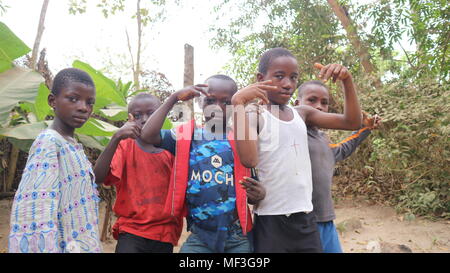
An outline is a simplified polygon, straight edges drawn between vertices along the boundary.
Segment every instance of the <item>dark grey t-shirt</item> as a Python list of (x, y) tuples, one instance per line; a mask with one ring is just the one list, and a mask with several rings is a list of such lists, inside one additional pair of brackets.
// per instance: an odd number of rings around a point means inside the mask
[(318, 222), (326, 222), (334, 220), (336, 218), (334, 210), (334, 206), (332, 198), (331, 189), (334, 167), (337, 162), (346, 158), (352, 154), (360, 143), (370, 134), (370, 130), (366, 128), (363, 128), (358, 131), (353, 132), (353, 134), (338, 144), (333, 144), (331, 148), (328, 139), (324, 132), (314, 129), (308, 127), (307, 131), (308, 135), (308, 143), (312, 170), (313, 190), (312, 201), (313, 205), (313, 209), (316, 215)]

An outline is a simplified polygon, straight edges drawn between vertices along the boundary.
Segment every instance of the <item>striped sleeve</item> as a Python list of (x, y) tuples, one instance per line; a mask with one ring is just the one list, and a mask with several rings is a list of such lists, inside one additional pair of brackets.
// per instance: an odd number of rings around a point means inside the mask
[(343, 160), (351, 155), (361, 143), (363, 141), (364, 141), (371, 132), (371, 130), (366, 127), (364, 127), (359, 130), (352, 133), (352, 135), (351, 135), (340, 142), (336, 144), (329, 144), (329, 146), (332, 150), (334, 154), (336, 163), (338, 161), (339, 161)]

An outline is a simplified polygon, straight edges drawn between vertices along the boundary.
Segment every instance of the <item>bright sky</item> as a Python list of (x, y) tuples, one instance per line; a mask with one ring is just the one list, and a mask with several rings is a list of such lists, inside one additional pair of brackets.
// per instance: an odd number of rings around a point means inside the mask
[[(83, 14), (70, 15), (68, 11), (69, 0), (51, 0), (47, 11), (44, 34), (39, 48), (47, 48), (47, 56), (50, 68), (55, 75), (60, 69), (71, 66), (72, 62), (77, 59), (88, 63), (97, 69), (106, 68), (112, 77), (132, 80), (131, 69), (124, 68), (124, 64), (131, 64), (125, 31), (127, 29), (132, 43), (134, 56), (136, 57), (137, 35), (137, 28), (136, 19), (130, 19), (135, 10), (136, 0), (127, 0), (127, 6), (125, 11), (105, 19), (100, 9), (95, 7), (99, 0), (88, 0), (87, 12)], [(195, 83), (203, 82), (208, 76), (218, 73), (230, 58), (226, 52), (218, 52), (209, 48), (210, 35), (208, 28), (215, 18), (211, 13), (213, 5), (210, 1), (183, 1), (184, 7), (170, 6), (166, 20), (155, 28), (146, 28), (143, 41), (144, 55), (140, 58), (144, 69), (156, 70), (165, 74), (176, 90), (183, 86), (184, 58), (184, 43), (191, 44), (194, 48)], [(42, 2), (37, 0), (3, 0), (3, 3), (10, 7), (0, 19), (20, 38), (32, 49), (34, 43)]]
[[(136, 20), (130, 17), (135, 13), (136, 0), (127, 0), (126, 10), (110, 17), (105, 19), (100, 9), (95, 6), (101, 0), (88, 0), (87, 12), (83, 14), (70, 15), (68, 11), (69, 0), (50, 0), (46, 18), (44, 33), (40, 48), (47, 48), (47, 56), (50, 68), (54, 74), (63, 68), (72, 66), (73, 61), (77, 59), (88, 63), (97, 69), (104, 71), (106, 75), (115, 79), (121, 78), (125, 81), (132, 80), (132, 69), (125, 67), (131, 63), (125, 32), (125, 28), (129, 31), (134, 56), (136, 56), (137, 36), (137, 29)], [(230, 55), (223, 50), (218, 52), (209, 48), (209, 41), (213, 35), (207, 31), (211, 24), (216, 23), (216, 15), (212, 12), (214, 4), (221, 1), (192, 0), (188, 1), (179, 0), (185, 5), (181, 7), (171, 4), (168, 8), (167, 19), (152, 29), (147, 27), (143, 41), (143, 55), (141, 59), (142, 67), (148, 70), (154, 70), (164, 73), (176, 89), (182, 88), (184, 67), (184, 44), (188, 43), (194, 46), (194, 55), (195, 83), (201, 83), (209, 76), (221, 72), (223, 67), (230, 59)], [(32, 49), (35, 38), (42, 4), (43, 0), (1, 0), (10, 7), (0, 20), (10, 27), (14, 33)], [(368, 3), (374, 0), (354, 0), (359, 3)]]

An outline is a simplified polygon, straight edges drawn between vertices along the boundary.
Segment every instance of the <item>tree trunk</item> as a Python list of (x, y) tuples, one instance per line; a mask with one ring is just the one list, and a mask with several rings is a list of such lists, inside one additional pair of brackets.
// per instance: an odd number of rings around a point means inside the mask
[(108, 199), (109, 200), (106, 200), (105, 216), (100, 239), (101, 242), (105, 242), (107, 239), (109, 223), (111, 217), (112, 207), (112, 201)]
[(138, 44), (136, 62), (136, 67), (134, 71), (134, 80), (136, 88), (136, 90), (140, 90), (140, 85), (139, 78), (141, 69), (140, 68), (140, 59), (141, 51), (142, 31), (142, 22), (140, 4), (141, 0), (137, 0), (137, 14), (138, 34)]
[(35, 69), (37, 58), (39, 51), (39, 47), (44, 30), (44, 26), (45, 18), (49, 1), (50, 0), (44, 0), (43, 3), (40, 15), (40, 18), (36, 37), (33, 48), (32, 55), (29, 65), (31, 69)]
[[(184, 68), (184, 77), (183, 86), (185, 87), (190, 86), (194, 84), (194, 49), (191, 45), (187, 44), (185, 44), (184, 49), (185, 49)], [(184, 105), (188, 106), (191, 112), (191, 116), (190, 119), (194, 118), (194, 100), (190, 100), (184, 103), (186, 104)]]
[(6, 198), (10, 198), (15, 196), (15, 192), (0, 192), (0, 199)]
[(20, 150), (12, 144), (9, 160), (8, 173), (8, 174), (7, 178), (5, 182), (3, 191), (6, 192), (10, 191), (14, 180), (16, 171), (19, 154)]
[[(39, 51), (39, 47), (42, 36), (43, 35), (45, 18), (49, 2), (49, 0), (44, 0), (41, 11), (40, 16), (37, 33), (33, 48), (31, 60), (30, 58), (29, 63), (29, 68), (35, 70), (36, 68), (37, 58)], [(18, 157), (19, 153), (19, 149), (12, 145), (12, 148), (10, 156), (8, 171), (8, 176), (6, 182), (4, 186), (4, 192), (9, 191), (12, 185), (14, 179), (17, 166)]]
[(356, 52), (366, 73), (367, 73), (373, 77), (373, 83), (376, 88), (380, 88), (382, 84), (380, 79), (376, 73), (377, 71), (375, 66), (371, 63), (370, 59), (370, 55), (367, 48), (363, 44), (357, 33), (356, 28), (349, 17), (345, 9), (339, 4), (337, 0), (327, 0), (330, 6), (340, 21), (346, 32), (349, 40)]
[(127, 30), (125, 30), (126, 35), (127, 39), (127, 43), (130, 55), (132, 67), (134, 83), (136, 84), (136, 79), (135, 74), (136, 76), (136, 70), (135, 66), (133, 53), (132, 49), (129, 35)]
[(37, 63), (37, 71), (44, 77), (46, 86), (51, 90), (52, 89), (53, 81), (53, 76), (48, 66), (48, 63), (46, 59), (46, 50), (45, 48), (41, 51), (40, 55), (39, 60)]

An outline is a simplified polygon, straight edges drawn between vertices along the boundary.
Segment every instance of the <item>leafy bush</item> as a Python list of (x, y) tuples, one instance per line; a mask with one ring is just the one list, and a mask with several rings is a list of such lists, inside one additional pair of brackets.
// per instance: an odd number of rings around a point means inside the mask
[[(418, 215), (424, 215), (450, 218), (450, 186), (449, 182), (450, 172), (450, 143), (449, 139), (450, 125), (450, 106), (449, 102), (450, 94), (449, 84), (437, 84), (432, 80), (423, 80), (414, 84), (399, 80), (388, 84), (384, 88), (371, 93), (360, 94), (361, 107), (372, 114), (377, 113), (383, 117), (383, 127), (379, 130), (373, 132), (371, 137), (360, 147), (356, 154), (338, 165), (339, 173), (336, 179), (337, 185), (336, 195), (365, 195), (376, 202), (388, 202), (402, 212), (409, 212)], [(337, 141), (349, 133), (332, 131), (330, 135)]]

